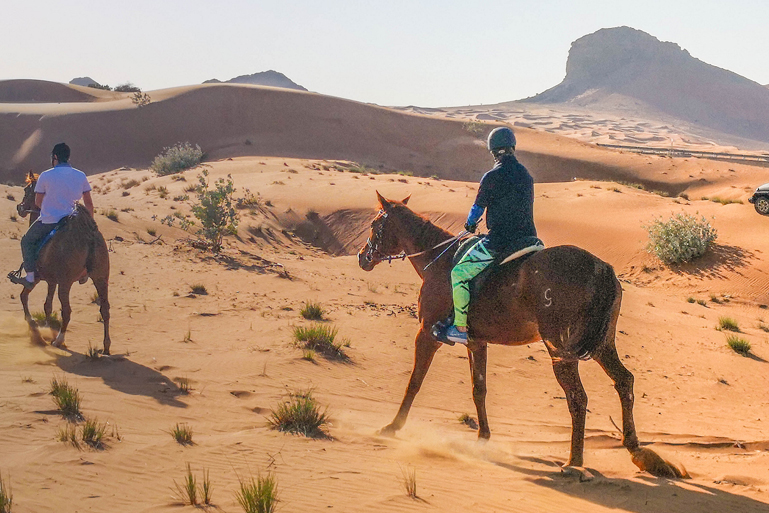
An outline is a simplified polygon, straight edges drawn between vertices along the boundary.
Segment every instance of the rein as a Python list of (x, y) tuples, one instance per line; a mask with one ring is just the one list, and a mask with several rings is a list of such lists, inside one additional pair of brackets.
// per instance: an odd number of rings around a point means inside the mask
[[(450, 238), (428, 249), (414, 253), (408, 254), (403, 249), (398, 255), (382, 255), (378, 248), (372, 242), (371, 237), (368, 238), (366, 243), (372, 257), (372, 262), (375, 258), (378, 262), (386, 261), (391, 264), (393, 260), (398, 260), (405, 261), (406, 258), (410, 258), (422, 255), (428, 253), (445, 245), (451, 244), (425, 267), (425, 270), (447, 252), (452, 245), (463, 237), (469, 233), (463, 230), (456, 236)], [(381, 228), (375, 235), (376, 238), (381, 237)], [(381, 212), (382, 218), (386, 218), (388, 214), (385, 212)]]

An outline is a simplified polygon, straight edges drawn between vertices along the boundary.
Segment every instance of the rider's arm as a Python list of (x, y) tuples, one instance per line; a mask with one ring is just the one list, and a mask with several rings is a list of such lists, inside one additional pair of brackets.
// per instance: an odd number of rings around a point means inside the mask
[(91, 191), (86, 191), (88, 192), (84, 192), (82, 197), (84, 205), (92, 217), (94, 217), (94, 208), (91, 196)]
[(478, 223), (485, 209), (475, 203), (471, 208), (466, 221), (465, 226), (466, 231), (474, 233)]
[(36, 192), (35, 197), (35, 204), (38, 209), (42, 208), (43, 199), (45, 195), (45, 193)]

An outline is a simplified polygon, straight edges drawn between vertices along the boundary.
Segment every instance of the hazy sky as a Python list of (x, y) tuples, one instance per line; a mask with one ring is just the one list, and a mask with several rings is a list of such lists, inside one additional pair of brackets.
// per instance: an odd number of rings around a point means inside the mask
[(0, 35), (0, 79), (31, 78), (65, 82), (82, 75), (113, 86), (129, 81), (146, 90), (198, 83), (211, 78), (223, 79), (274, 68), (311, 91), (385, 105), (451, 106), (508, 101), (534, 95), (562, 81), (571, 41), (600, 29), (625, 25), (647, 32), (661, 40), (676, 42), (698, 59), (769, 85), (769, 0), (668, 0), (664, 1), (500, 0), (469, 1), (449, 0), (296, 0), (284, 1), (230, 0), (136, 0), (116, 2), (112, 0), (16, 0), (2, 6), (4, 22)]

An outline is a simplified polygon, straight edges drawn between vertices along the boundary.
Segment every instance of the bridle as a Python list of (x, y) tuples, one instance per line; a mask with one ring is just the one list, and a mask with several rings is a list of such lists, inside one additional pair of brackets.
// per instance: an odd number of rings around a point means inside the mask
[[(451, 243), (446, 249), (425, 267), (426, 269), (439, 258), (457, 241), (469, 233), (465, 231), (460, 232), (457, 236), (452, 237), (426, 250), (414, 253), (408, 254), (403, 250), (399, 253), (395, 255), (383, 253), (379, 248), (380, 242), (383, 236), (384, 224), (383, 222), (374, 230), (373, 237), (377, 242), (372, 242), (372, 235), (367, 238), (366, 245), (368, 249), (365, 258), (369, 263), (377, 263), (385, 261), (391, 264), (393, 260), (403, 260), (428, 253), (445, 245)], [(378, 219), (386, 219), (388, 216), (387, 212), (380, 210), (378, 214)]]
[(34, 192), (34, 186), (36, 182), (30, 182), (24, 189), (24, 196), (21, 202), (16, 205), (17, 212), (20, 216), (24, 217), (25, 214), (32, 213), (39, 213), (40, 209), (35, 206), (34, 208), (24, 207), (28, 203), (28, 199), (27, 189), (31, 187)]

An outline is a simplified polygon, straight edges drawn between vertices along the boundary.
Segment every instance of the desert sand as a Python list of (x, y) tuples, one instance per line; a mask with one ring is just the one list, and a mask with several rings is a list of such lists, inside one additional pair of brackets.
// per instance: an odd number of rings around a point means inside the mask
[[(688, 469), (692, 480), (670, 481), (638, 472), (611, 422), (620, 420), (620, 403), (609, 379), (593, 361), (579, 365), (589, 400), (584, 462), (593, 480), (560, 471), (569, 454), (570, 416), (543, 344), (489, 350), (487, 407), (493, 438), (481, 446), (474, 430), (458, 420), (464, 413), (475, 418), (466, 349), (444, 346), (437, 355), (404, 429), (393, 439), (376, 435), (395, 415), (411, 372), (419, 279), (409, 261), (381, 264), (369, 274), (359, 268), (354, 254), (364, 243), (377, 208), (375, 191), (397, 201), (411, 195), (409, 206), (443, 227), (458, 233), (477, 190), (477, 182), (353, 171), (342, 157), (291, 157), (260, 148), (261, 155), (218, 156), (176, 177), (157, 177), (144, 166), (120, 167), (91, 175), (98, 223), (111, 248), (112, 357), (87, 359), (88, 348), (100, 346), (102, 329), (91, 283), (73, 288), (73, 314), (65, 350), (50, 347), (50, 329), (30, 330), (22, 317), (18, 286), (0, 281), (0, 472), (12, 485), (15, 512), (82, 511), (182, 511), (173, 483), (181, 483), (187, 462), (200, 480), (204, 468), (210, 472), (216, 510), (241, 511), (234, 497), (239, 478), (272, 471), (278, 482), (281, 511), (572, 511), (769, 512), (769, 455), (767, 386), (769, 278), (767, 223), (746, 201), (755, 186), (769, 180), (766, 168), (735, 163), (638, 155), (611, 151), (535, 129), (517, 128), (520, 157), (536, 177), (535, 221), (546, 245), (576, 244), (613, 265), (625, 291), (616, 344), (623, 362), (635, 375), (635, 418), (641, 441)], [(259, 194), (261, 208), (241, 210), (238, 237), (228, 237), (220, 258), (185, 244), (191, 234), (160, 223), (166, 215), (191, 211), (184, 192), (203, 168), (214, 178), (232, 176), (239, 193)], [(645, 223), (682, 211), (707, 217), (719, 233), (715, 250), (694, 263), (669, 269), (646, 251)], [(56, 438), (65, 423), (48, 394), (51, 378), (64, 377), (81, 391), (83, 415), (109, 424), (106, 450), (78, 449)], [(307, 300), (322, 303), (328, 320), (349, 343), (349, 364), (325, 359), (306, 360), (292, 342), (293, 327), (310, 325), (298, 312)], [(267, 418), (289, 392), (310, 388), (329, 414), (328, 439), (315, 440), (271, 430)], [(19, 239), (27, 223), (14, 215), (22, 188), (0, 185), (0, 253), (8, 271), (20, 263)], [(716, 329), (721, 316), (733, 317), (752, 346), (752, 357), (742, 357), (726, 346), (726, 334)], [(180, 446), (168, 432), (182, 421), (192, 426), (194, 446)], [(419, 500), (406, 496), (402, 471), (415, 470)], [(73, 163), (96, 148), (84, 141), (73, 147)], [(44, 292), (40, 286), (31, 295), (32, 311), (41, 311)], [(49, 104), (3, 104), (1, 108), (60, 109)], [(492, 163), (480, 152), (473, 180)], [(191, 294), (191, 285), (204, 284), (208, 295)], [(186, 378), (192, 385), (187, 395), (178, 386)], [(10, 141), (0, 154), (18, 151)], [(743, 202), (723, 205), (712, 197)]]

